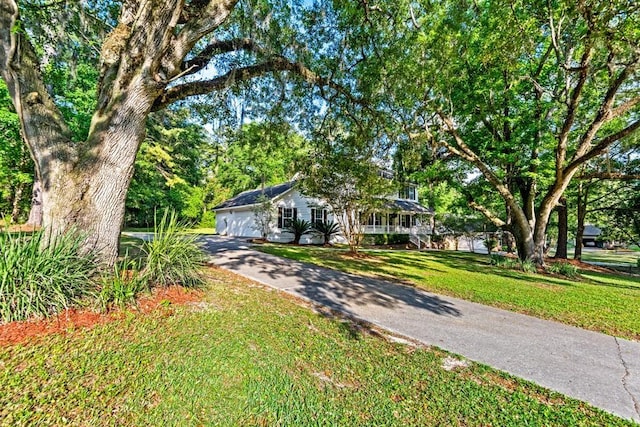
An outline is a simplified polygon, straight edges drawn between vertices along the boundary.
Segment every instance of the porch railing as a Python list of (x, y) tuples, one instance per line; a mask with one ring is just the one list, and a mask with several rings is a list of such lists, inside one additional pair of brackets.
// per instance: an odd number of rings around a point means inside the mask
[(430, 231), (429, 227), (420, 226), (406, 227), (399, 226), (395, 225), (365, 225), (364, 228), (364, 234), (406, 234), (415, 235), (419, 234), (424, 235), (429, 235)]

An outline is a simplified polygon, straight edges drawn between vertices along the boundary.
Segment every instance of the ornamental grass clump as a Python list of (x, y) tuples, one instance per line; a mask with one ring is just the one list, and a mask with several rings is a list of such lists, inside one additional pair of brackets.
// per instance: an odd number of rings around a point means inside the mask
[(200, 269), (205, 264), (206, 258), (197, 241), (197, 235), (185, 234), (185, 227), (179, 224), (175, 212), (165, 211), (160, 221), (155, 221), (153, 238), (143, 244), (142, 249), (146, 256), (146, 263), (141, 273), (150, 285), (162, 286), (179, 285), (186, 287), (198, 287), (205, 283)]
[(51, 315), (78, 303), (85, 297), (93, 293), (97, 287), (93, 278), (96, 272), (96, 264), (92, 255), (81, 255), (80, 250), (81, 237), (76, 234), (68, 234), (57, 237), (44, 247), (43, 243), (44, 233), (37, 233), (32, 235), (22, 234), (13, 235), (7, 234), (0, 236), (0, 322), (8, 322), (35, 317), (43, 317)]
[(146, 277), (140, 272), (139, 263), (133, 259), (129, 258), (127, 253), (123, 260), (114, 264), (112, 272), (107, 273), (103, 272), (101, 279), (101, 287), (98, 299), (102, 309), (105, 311), (112, 307), (122, 308), (128, 305), (133, 305), (136, 300), (136, 296), (141, 292), (149, 289), (149, 285)]
[(547, 266), (547, 270), (548, 272), (565, 276), (565, 277), (574, 278), (578, 276), (578, 270), (576, 266), (567, 262), (555, 262)]

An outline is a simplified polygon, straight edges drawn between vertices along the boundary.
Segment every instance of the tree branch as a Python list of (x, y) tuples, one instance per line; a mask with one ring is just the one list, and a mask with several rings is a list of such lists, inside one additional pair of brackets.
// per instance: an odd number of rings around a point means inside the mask
[(70, 139), (70, 132), (65, 124), (62, 114), (51, 98), (44, 84), (39, 71), (39, 64), (34, 50), (24, 31), (15, 29), (19, 26), (20, 19), (18, 6), (14, 0), (0, 0), (0, 75), (5, 82), (20, 120), (23, 138), (29, 147), (34, 158), (39, 159), (48, 159), (42, 164), (35, 165), (38, 173), (42, 178), (43, 168), (53, 161), (53, 157), (59, 160), (73, 161), (75, 154)]
[(596, 172), (585, 175), (580, 176), (580, 179), (584, 180), (595, 179), (608, 180), (629, 181), (640, 180), (640, 174), (610, 173), (612, 172)]
[(506, 222), (501, 219), (488, 209), (482, 205), (479, 204), (472, 200), (468, 201), (469, 207), (481, 213), (490, 221), (497, 227), (501, 228), (505, 226)]
[(589, 160), (604, 153), (611, 144), (631, 134), (640, 128), (640, 120), (637, 120), (625, 128), (604, 138), (590, 150), (581, 156), (574, 159), (564, 170), (565, 175), (570, 173)]
[[(638, 65), (640, 58), (636, 57), (631, 63), (627, 64), (617, 77), (611, 82), (596, 116), (585, 133), (583, 134), (573, 159), (577, 159), (584, 155), (589, 150), (592, 141), (595, 137), (599, 129), (607, 122), (617, 117), (625, 112), (639, 102), (639, 98), (632, 99), (620, 105), (613, 111), (612, 108), (615, 98), (620, 88), (627, 80), (630, 75), (634, 72)], [(615, 111), (617, 115), (613, 115)]]
[(185, 83), (166, 89), (156, 100), (152, 108), (154, 112), (176, 102), (191, 97), (225, 89), (240, 81), (244, 81), (273, 72), (284, 71), (295, 73), (311, 84), (322, 87), (328, 87), (340, 93), (356, 103), (362, 104), (362, 100), (355, 97), (345, 88), (329, 79), (319, 76), (299, 62), (292, 62), (281, 56), (275, 56), (261, 63), (234, 69), (221, 76), (208, 80)]
[(181, 17), (182, 21), (187, 22), (175, 38), (173, 42), (173, 48), (163, 60), (163, 65), (174, 64), (176, 70), (183, 60), (199, 40), (213, 31), (226, 21), (231, 12), (235, 7), (239, 0), (193, 0), (190, 4), (186, 5), (183, 11), (182, 15), (189, 15)]
[(227, 53), (242, 50), (246, 50), (254, 52), (263, 52), (263, 49), (256, 44), (252, 39), (246, 38), (235, 38), (237, 39), (225, 40), (216, 40), (212, 42), (193, 58), (183, 62), (180, 68), (184, 72), (180, 75), (182, 76), (194, 74), (205, 68), (214, 56), (218, 54)]
[[(556, 150), (556, 175), (559, 179), (566, 157), (568, 140), (571, 129), (574, 123), (581, 94), (589, 74), (588, 70), (593, 52), (590, 39), (588, 40), (580, 63), (578, 81), (574, 87), (569, 100), (567, 113), (560, 133), (558, 136), (558, 144)], [(591, 28), (585, 37), (589, 38), (591, 33)]]

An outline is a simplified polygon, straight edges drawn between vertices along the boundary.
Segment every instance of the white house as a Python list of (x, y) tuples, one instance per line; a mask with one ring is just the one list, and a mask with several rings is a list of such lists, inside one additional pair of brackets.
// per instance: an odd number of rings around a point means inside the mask
[[(261, 237), (261, 233), (255, 222), (253, 210), (260, 199), (261, 194), (268, 197), (277, 209), (277, 220), (273, 223), (268, 237), (270, 241), (288, 242), (293, 239), (293, 235), (285, 230), (295, 218), (303, 219), (312, 223), (326, 221), (335, 221), (329, 202), (303, 195), (296, 187), (296, 180), (266, 188), (246, 191), (212, 208), (216, 213), (216, 232), (221, 235), (256, 238)], [(369, 216), (363, 223), (364, 234), (392, 234), (425, 235), (430, 233), (429, 224), (434, 212), (418, 203), (417, 188), (410, 184), (397, 194), (385, 197), (389, 200), (387, 209)], [(301, 243), (320, 243), (322, 238), (307, 233), (301, 238)]]

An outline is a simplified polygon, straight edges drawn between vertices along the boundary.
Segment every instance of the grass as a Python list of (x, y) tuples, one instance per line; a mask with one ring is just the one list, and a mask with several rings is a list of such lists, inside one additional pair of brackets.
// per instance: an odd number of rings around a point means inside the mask
[(265, 252), (356, 274), (384, 278), (414, 286), (433, 292), (494, 306), (617, 336), (636, 340), (640, 339), (640, 277), (588, 272), (581, 272), (582, 280), (565, 279), (518, 271), (491, 266), (489, 256), (462, 252), (444, 251), (361, 251), (367, 258), (354, 258), (346, 255), (346, 251), (336, 249), (265, 245), (259, 248)]
[[(583, 248), (582, 255), (582, 261), (587, 262), (605, 263), (619, 265), (625, 265), (629, 267), (636, 267), (637, 260), (640, 259), (640, 248), (632, 244), (629, 248), (625, 249), (610, 250), (591, 247)], [(574, 247), (569, 247), (568, 252), (568, 256), (571, 260), (574, 255)], [(549, 256), (553, 256), (556, 250), (552, 249), (549, 254)]]
[(230, 274), (215, 270), (204, 300), (195, 306), (178, 307), (146, 316), (130, 314), (114, 322), (43, 339), (35, 343), (0, 348), (0, 425), (179, 425), (382, 426), (437, 425), (629, 425), (633, 424), (561, 395), (476, 364), (450, 371), (442, 369), (445, 352), (393, 343), (362, 327), (324, 313), (315, 313), (287, 297)]
[[(585, 262), (594, 262), (614, 264), (627, 265), (635, 267), (638, 259), (640, 259), (640, 253), (634, 250), (609, 250), (602, 249), (595, 251), (583, 251), (582, 256), (582, 260)], [(571, 252), (570, 256), (572, 257), (573, 253)]]

